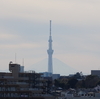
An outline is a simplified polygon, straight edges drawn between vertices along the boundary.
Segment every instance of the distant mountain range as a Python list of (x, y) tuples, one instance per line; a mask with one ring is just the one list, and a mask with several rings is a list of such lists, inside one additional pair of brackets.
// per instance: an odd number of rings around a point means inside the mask
[[(65, 75), (74, 74), (78, 71), (77, 70), (67, 65), (58, 59), (54, 58), (53, 59), (53, 74), (58, 74)], [(37, 72), (47, 72), (48, 70), (48, 59), (45, 59), (41, 61), (32, 65), (33, 66), (29, 66), (27, 69), (33, 70)]]

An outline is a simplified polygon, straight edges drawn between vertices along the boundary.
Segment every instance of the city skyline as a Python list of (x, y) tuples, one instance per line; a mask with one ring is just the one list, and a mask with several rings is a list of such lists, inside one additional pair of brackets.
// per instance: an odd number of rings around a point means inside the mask
[(15, 62), (15, 52), (16, 54), (16, 62), (22, 65), (23, 61), (23, 57), (24, 58), (24, 62), (25, 68), (31, 69), (28, 67), (48, 57), (46, 50), (48, 49), (48, 41), (47, 43), (49, 32), (49, 20), (53, 21), (52, 27), (53, 35), (52, 33), (53, 39), (53, 50), (54, 48), (55, 52), (53, 55), (53, 57), (58, 59), (65, 63), (69, 66), (76, 69), (80, 72), (80, 71), (85, 72), (90, 75), (90, 71), (96, 69), (96, 70), (100, 69), (100, 12), (99, 14), (100, 8), (100, 0), (69, 0), (62, 0), (64, 1), (58, 0), (8, 0), (1, 0), (0, 3), (0, 8), (1, 6), (0, 13), (0, 70), (8, 70), (8, 65), (10, 61), (11, 61)]

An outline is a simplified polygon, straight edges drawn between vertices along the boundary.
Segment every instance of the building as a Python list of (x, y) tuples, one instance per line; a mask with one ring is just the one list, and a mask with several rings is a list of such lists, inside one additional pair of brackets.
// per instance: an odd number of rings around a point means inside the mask
[(49, 90), (48, 86), (47, 81), (42, 78), (41, 75), (43, 74), (39, 73), (35, 73), (37, 72), (30, 70), (32, 71), (23, 71), (22, 67), (18, 64), (14, 64), (10, 62), (9, 65), (9, 70), (10, 72), (8, 73), (4, 72), (0, 72), (0, 99), (5, 99), (3, 98), (10, 99), (55, 99), (55, 97), (51, 96), (53, 95), (48, 94), (48, 88)]
[(91, 75), (96, 75), (100, 77), (100, 70), (91, 70)]
[(42, 75), (43, 73), (42, 77), (52, 77), (52, 73), (48, 72), (43, 72)]
[(60, 78), (60, 74), (52, 74), (52, 79), (54, 80)]
[(52, 80), (60, 78), (60, 74), (53, 74), (49, 72), (43, 72), (42, 78), (43, 77), (48, 77), (52, 78)]

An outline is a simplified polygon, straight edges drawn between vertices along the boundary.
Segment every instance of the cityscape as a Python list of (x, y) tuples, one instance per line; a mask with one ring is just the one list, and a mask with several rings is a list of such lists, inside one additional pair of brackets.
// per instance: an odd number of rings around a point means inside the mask
[(10, 1), (4, 0), (6, 1), (0, 1), (0, 8), (1, 6), (0, 13), (0, 99), (91, 99), (89, 98), (96, 99), (100, 99), (100, 40), (100, 13), (99, 15), (100, 8), (99, 3), (100, 5), (100, 0), (81, 0), (83, 1), (77, 0), (62, 0), (64, 1), (56, 0), (19, 0), (8, 0)]
[[(7, 99), (28, 99), (71, 99), (76, 98), (81, 99), (82, 97), (87, 98), (87, 99), (91, 97), (97, 99), (99, 99), (100, 97), (100, 70), (91, 70), (91, 74), (89, 75), (83, 75), (83, 73), (81, 72), (77, 72), (74, 74), (70, 74), (67, 76), (62, 76), (59, 74), (54, 74), (53, 71), (53, 57), (52, 59), (53, 52), (52, 45), (53, 39), (52, 41), (51, 24), (51, 19), (50, 22), (50, 31), (48, 43), (49, 47), (47, 51), (48, 57), (48, 71), (46, 72), (37, 73), (35, 70), (32, 70), (24, 71), (24, 62), (22, 67), (20, 64), (14, 63), (11, 60), (9, 63), (9, 72), (0, 72), (0, 98), (2, 99), (6, 98)], [(15, 57), (15, 63), (16, 61), (16, 55)]]

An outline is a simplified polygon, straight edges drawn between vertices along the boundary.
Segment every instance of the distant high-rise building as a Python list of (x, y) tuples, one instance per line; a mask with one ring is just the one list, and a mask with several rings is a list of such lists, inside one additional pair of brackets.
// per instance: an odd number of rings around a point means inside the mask
[(100, 77), (100, 70), (91, 70), (91, 75), (96, 75)]
[(53, 52), (52, 47), (52, 42), (51, 29), (51, 19), (50, 21), (50, 34), (48, 42), (49, 42), (49, 49), (47, 50), (48, 56), (48, 72), (53, 73), (53, 70), (52, 57)]

